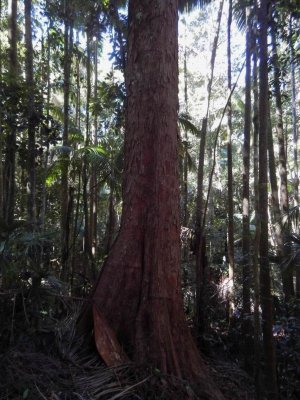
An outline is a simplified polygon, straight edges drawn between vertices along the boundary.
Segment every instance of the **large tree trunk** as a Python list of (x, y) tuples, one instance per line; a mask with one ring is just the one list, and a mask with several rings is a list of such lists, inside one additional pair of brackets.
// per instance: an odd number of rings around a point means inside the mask
[[(101, 354), (101, 333), (97, 321), (103, 321), (102, 314), (106, 318), (130, 357), (140, 363), (151, 363), (163, 372), (190, 379), (209, 379), (203, 362), (194, 343), (185, 318), (181, 291), (180, 266), (180, 240), (179, 193), (177, 115), (178, 105), (178, 77), (177, 0), (164, 1), (130, 0), (129, 8), (128, 58), (126, 72), (127, 102), (127, 113), (125, 145), (124, 205), (120, 231), (97, 282), (93, 296), (93, 305), (96, 340)], [(208, 398), (222, 398), (218, 391), (211, 388), (206, 390)]]
[(269, 107), (268, 92), (268, 48), (267, 44), (268, 14), (269, 0), (262, 0), (259, 15), (260, 28), (259, 45), (259, 55), (260, 59), (259, 74), (259, 87), (260, 91), (259, 96), (259, 191), (260, 225), (261, 226), (259, 251), (260, 259), (260, 274), (261, 296), (262, 320), (263, 339), (264, 349), (265, 388), (267, 398), (274, 400), (278, 398), (278, 393), (276, 373), (276, 366), (275, 353), (272, 329), (273, 327), (273, 307), (271, 293), (270, 270), (268, 252), (269, 248), (268, 221), (268, 159), (267, 155), (268, 145), (268, 111)]

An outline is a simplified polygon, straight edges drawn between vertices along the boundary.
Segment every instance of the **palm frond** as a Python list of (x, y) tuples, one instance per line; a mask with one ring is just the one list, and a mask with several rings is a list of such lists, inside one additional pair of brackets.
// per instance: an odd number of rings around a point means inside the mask
[(196, 172), (197, 170), (197, 166), (195, 162), (189, 152), (188, 151), (186, 155), (187, 157), (188, 169), (189, 171)]
[(286, 228), (290, 227), (291, 231), (295, 234), (299, 234), (300, 230), (300, 206), (298, 205), (289, 210), (288, 215), (287, 213), (284, 217), (284, 225)]
[(179, 0), (179, 5), (178, 3), (179, 11), (182, 12), (190, 12), (194, 9), (198, 7), (199, 8), (201, 8), (211, 3), (211, 0)]
[(237, 25), (240, 31), (244, 32), (246, 30), (247, 22), (246, 11), (247, 7), (251, 7), (250, 20), (253, 20), (254, 16), (254, 1), (252, 0), (238, 0), (240, 1), (235, 1), (233, 5), (233, 15), (235, 19)]
[(188, 114), (182, 113), (180, 113), (178, 117), (179, 126), (183, 131), (188, 132), (198, 137), (200, 136), (200, 130), (195, 126), (191, 120), (191, 118)]

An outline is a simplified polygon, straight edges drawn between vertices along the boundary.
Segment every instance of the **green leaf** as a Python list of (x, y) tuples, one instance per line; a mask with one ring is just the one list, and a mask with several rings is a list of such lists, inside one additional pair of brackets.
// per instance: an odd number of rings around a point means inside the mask
[(188, 132), (198, 137), (199, 137), (200, 133), (200, 130), (192, 123), (191, 118), (188, 114), (182, 113), (180, 113), (178, 117), (178, 120), (180, 128), (186, 132)]

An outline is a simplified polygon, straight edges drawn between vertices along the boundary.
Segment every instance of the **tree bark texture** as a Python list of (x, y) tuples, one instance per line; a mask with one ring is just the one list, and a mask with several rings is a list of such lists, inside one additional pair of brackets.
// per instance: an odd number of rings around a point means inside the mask
[[(120, 231), (107, 260), (100, 274), (93, 296), (93, 312), (101, 311), (130, 357), (139, 363), (151, 363), (163, 372), (190, 379), (206, 378), (209, 385), (208, 374), (192, 338), (185, 319), (181, 289), (180, 268), (180, 238), (178, 151), (177, 117), (178, 105), (178, 77), (177, 0), (130, 0), (129, 7), (128, 57), (126, 72), (127, 102), (127, 114), (125, 144), (124, 201), (123, 212)], [(209, 387), (208, 398), (223, 398), (218, 391)]]
[(259, 56), (260, 60), (259, 71), (259, 164), (259, 191), (260, 225), (261, 226), (259, 251), (260, 257), (260, 278), (261, 294), (262, 324), (264, 353), (265, 385), (266, 395), (268, 399), (278, 399), (278, 393), (276, 371), (276, 363), (272, 329), (273, 327), (273, 307), (271, 293), (270, 268), (268, 254), (269, 246), (268, 223), (268, 121), (268, 112), (269, 108), (268, 91), (268, 48), (267, 43), (268, 17), (269, 0), (262, 0), (261, 3), (259, 13), (260, 33), (259, 38)]

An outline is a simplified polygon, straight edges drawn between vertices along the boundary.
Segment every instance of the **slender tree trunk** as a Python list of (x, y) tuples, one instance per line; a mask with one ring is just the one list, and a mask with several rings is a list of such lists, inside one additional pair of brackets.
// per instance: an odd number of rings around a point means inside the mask
[[(274, 20), (271, 25), (272, 49), (272, 60), (274, 72), (274, 89), (276, 108), (277, 123), (276, 125), (279, 149), (279, 163), (280, 185), (280, 196), (281, 216), (278, 210), (277, 202), (278, 194), (277, 181), (275, 169), (275, 161), (272, 168), (270, 162), (270, 175), (272, 191), (273, 209), (275, 213), (275, 218), (276, 241), (278, 246), (280, 262), (282, 262), (287, 254), (287, 249), (285, 249), (284, 244), (283, 218), (287, 216), (289, 208), (288, 196), (287, 173), (287, 168), (285, 142), (283, 127), (283, 121), (282, 100), (280, 84), (280, 69), (277, 50), (276, 33), (276, 23)], [(287, 270), (283, 269), (282, 273), (283, 291), (287, 303), (293, 294), (293, 274), (291, 269)], [(269, 151), (272, 150), (273, 146), (269, 147)], [(272, 163), (272, 158), (269, 159)]]
[(35, 156), (35, 129), (36, 123), (35, 119), (34, 88), (33, 59), (32, 32), (32, 20), (31, 16), (32, 10), (32, 0), (25, 0), (25, 36), (26, 58), (26, 81), (28, 93), (27, 115), (28, 133), (28, 159), (27, 164), (28, 172), (27, 170), (28, 178), (28, 201), (27, 203), (28, 217), (31, 222), (35, 222), (36, 216), (36, 179)]
[[(97, 169), (93, 168), (91, 173), (90, 188), (90, 230), (91, 252), (93, 260), (94, 260), (96, 256), (97, 242), (97, 190), (97, 175), (96, 170)], [(97, 97), (98, 70), (98, 41), (96, 38), (94, 45), (94, 87), (93, 94), (95, 100)], [(98, 116), (95, 112), (93, 123), (93, 142), (95, 146), (98, 144), (97, 132), (98, 128)], [(93, 271), (94, 279), (96, 278), (94, 268), (93, 266)]]
[(294, 204), (296, 207), (299, 203), (299, 186), (298, 165), (298, 140), (297, 117), (297, 98), (296, 94), (295, 73), (295, 64), (294, 57), (295, 59), (295, 54), (292, 36), (293, 30), (293, 26), (292, 24), (293, 18), (291, 15), (290, 20), (290, 71), (291, 81), (292, 103), (292, 109), (293, 131), (293, 145), (294, 157), (293, 161), (294, 161), (293, 165), (294, 183)]
[(246, 371), (251, 371), (252, 367), (252, 342), (251, 337), (252, 333), (250, 291), (251, 284), (250, 247), (250, 201), (249, 188), (250, 166), (250, 151), (251, 129), (251, 44), (251, 33), (250, 10), (248, 6), (246, 11), (247, 19), (246, 46), (245, 80), (245, 103), (244, 126), (243, 160), (243, 190), (242, 194), (243, 202), (243, 225), (242, 246), (243, 262), (242, 260), (243, 270), (243, 332), (244, 344), (243, 348), (245, 367)]
[[(183, 219), (182, 223), (184, 227), (188, 227), (188, 138), (187, 131), (185, 131), (184, 142), (185, 140), (184, 147), (183, 172), (182, 192), (183, 206)], [(184, 87), (185, 109), (185, 113), (188, 114), (188, 91), (187, 68), (187, 50), (185, 46), (184, 57)]]
[[(4, 201), (4, 193), (3, 174), (3, 144), (4, 146), (2, 127), (3, 112), (2, 108), (2, 104), (0, 101), (0, 218), (4, 217), (3, 213)], [(0, 86), (2, 86), (2, 44), (0, 40)], [(0, 0), (0, 23), (2, 19), (2, 0)], [(2, 33), (2, 29), (0, 32)]]
[(265, 385), (266, 395), (268, 399), (278, 399), (278, 393), (276, 371), (276, 364), (274, 344), (272, 328), (273, 328), (273, 307), (271, 293), (270, 270), (268, 251), (269, 250), (268, 233), (268, 130), (268, 111), (269, 107), (268, 102), (268, 46), (267, 41), (268, 19), (268, 8), (270, 4), (269, 0), (262, 0), (259, 12), (260, 31), (259, 42), (259, 55), (260, 59), (259, 74), (259, 177), (259, 192), (260, 222), (261, 230), (259, 251), (260, 259), (260, 274), (261, 296), (262, 322), (264, 353)]
[[(51, 59), (51, 51), (50, 34), (50, 30), (52, 27), (52, 19), (50, 18), (48, 27), (47, 28), (47, 59), (46, 74), (47, 90), (46, 105), (47, 127), (50, 131), (50, 110), (51, 88), (51, 65), (50, 67)], [(44, 154), (43, 167), (44, 169), (41, 196), (42, 197), (41, 204), (42, 202), (41, 219), (40, 217), (42, 231), (44, 231), (45, 227), (46, 214), (47, 202), (47, 194), (46, 179), (48, 166), (49, 156), (49, 147), (50, 145), (47, 137), (46, 144), (46, 150)]]
[[(234, 212), (233, 197), (233, 176), (232, 167), (232, 143), (231, 139), (232, 135), (232, 103), (230, 97), (227, 107), (227, 164), (228, 186), (228, 228), (227, 246), (229, 266), (229, 319), (230, 321), (233, 314), (234, 308), (234, 267), (235, 263), (234, 256), (234, 221), (233, 216)], [(227, 27), (227, 49), (228, 71), (228, 95), (229, 97), (232, 89), (231, 66), (231, 36), (232, 14), (232, 0), (229, 0), (228, 22)]]
[(276, 33), (276, 25), (274, 20), (271, 25), (272, 49), (272, 58), (274, 73), (274, 90), (276, 106), (276, 110), (277, 122), (276, 126), (278, 139), (279, 149), (279, 163), (280, 185), (280, 202), (283, 216), (287, 214), (289, 209), (288, 197), (287, 174), (286, 147), (285, 149), (285, 137), (283, 127), (283, 121), (282, 100), (280, 82), (280, 69), (277, 50)]
[[(277, 249), (277, 254), (279, 258), (279, 262), (282, 263), (286, 255), (284, 244), (284, 239), (282, 219), (281, 214), (278, 193), (278, 188), (276, 172), (276, 164), (274, 152), (273, 135), (272, 131), (271, 122), (270, 109), (269, 111), (268, 141), (269, 165), (269, 171), (271, 188), (272, 198), (272, 212), (274, 219), (273, 227), (274, 227), (275, 242)], [(293, 281), (293, 271), (291, 268), (287, 269), (282, 268), (282, 274), (283, 290), (285, 297), (285, 301), (288, 302), (294, 294)]]
[[(154, 8), (151, 1), (130, 0), (129, 5), (128, 59), (126, 71), (127, 109), (125, 144), (124, 191), (124, 202), (122, 220), (119, 234), (99, 277), (93, 296), (94, 327), (99, 354), (107, 354), (101, 345), (103, 337), (103, 322), (105, 317), (130, 356), (140, 363), (149, 363), (159, 368), (162, 372), (190, 379), (200, 380), (208, 398), (222, 398), (221, 394), (211, 386), (206, 369), (194, 343), (186, 323), (183, 307), (180, 279), (180, 234), (177, 124), (178, 96), (178, 34), (177, 25), (178, 5), (177, 0), (157, 1)], [(114, 359), (110, 364), (118, 363), (121, 359)]]
[(75, 291), (74, 284), (76, 269), (75, 269), (77, 257), (77, 250), (76, 241), (78, 236), (79, 226), (79, 215), (80, 207), (81, 185), (81, 170), (79, 170), (78, 173), (78, 183), (77, 187), (76, 206), (73, 224), (72, 245), (71, 271), (70, 272), (70, 284), (72, 293), (77, 293), (77, 291)]
[[(64, 22), (65, 26), (64, 39), (64, 116), (63, 139), (63, 147), (69, 147), (69, 131), (70, 93), (71, 67), (73, 47), (73, 24), (70, 17), (71, 10), (66, 0), (65, 1), (65, 17)], [(62, 155), (61, 193), (61, 219), (62, 241), (62, 275), (63, 279), (67, 279), (68, 275), (68, 266), (69, 250), (68, 246), (69, 240), (68, 236), (70, 219), (68, 215), (69, 195), (69, 187), (68, 172), (69, 156), (67, 151), (64, 151)]]
[[(293, 33), (293, 18), (291, 14), (290, 19), (290, 25), (289, 29), (290, 33), (290, 70), (291, 80), (292, 102), (292, 110), (293, 132), (293, 149), (294, 155), (293, 159), (294, 181), (294, 204), (295, 206), (299, 205), (299, 185), (298, 162), (298, 138), (297, 115), (297, 99), (296, 90), (295, 67), (295, 53), (292, 35)], [(300, 297), (300, 270), (299, 266), (296, 266), (296, 289), (297, 297)], [(290, 275), (293, 280), (293, 271), (291, 268)]]
[(256, 229), (253, 246), (253, 276), (254, 298), (254, 376), (257, 400), (260, 400), (261, 396), (261, 350), (260, 339), (261, 335), (260, 320), (260, 313), (259, 309), (260, 305), (260, 299), (259, 290), (260, 286), (259, 273), (259, 254), (260, 232), (259, 198), (259, 179), (258, 181), (259, 173), (259, 116), (258, 105), (259, 101), (258, 86), (257, 46), (255, 35), (253, 31), (254, 40), (253, 47), (254, 48), (253, 55), (253, 164), (254, 186), (254, 196), (255, 224)]
[(203, 182), (204, 168), (205, 146), (207, 133), (207, 129), (213, 80), (216, 55), (219, 38), (220, 29), (223, 10), (224, 1), (222, 0), (220, 2), (217, 20), (217, 28), (212, 47), (211, 64), (211, 69), (207, 87), (207, 106), (206, 115), (202, 122), (201, 138), (200, 142), (197, 186), (196, 209), (195, 232), (196, 264), (196, 295), (195, 318), (195, 325), (198, 331), (204, 331), (205, 327), (204, 306), (205, 269), (205, 262), (206, 258), (205, 253), (206, 250), (204, 232), (205, 225), (204, 223), (205, 217), (203, 214)]
[(276, 164), (274, 152), (273, 134), (272, 129), (271, 123), (270, 106), (268, 112), (268, 147), (269, 173), (271, 190), (272, 200), (272, 213), (274, 217), (275, 243), (277, 247), (278, 253), (280, 260), (282, 260), (283, 254), (283, 248), (282, 225), (278, 193), (278, 188), (276, 172)]
[[(6, 141), (6, 149), (4, 169), (4, 218), (7, 224), (10, 226), (14, 219), (15, 201), (15, 180), (16, 158), (16, 133), (17, 127), (13, 110), (10, 110), (9, 121), (10, 130), (7, 134)], [(17, 90), (16, 91), (18, 76), (18, 65), (17, 44), (18, 40), (17, 17), (17, 10), (18, 4), (17, 0), (10, 0), (8, 13), (9, 23), (9, 73), (11, 92), (13, 96), (16, 96)], [(15, 99), (17, 103), (19, 99)], [(12, 99), (12, 105), (14, 102)]]
[[(89, 207), (88, 191), (89, 183), (89, 174), (87, 154), (85, 153), (83, 163), (83, 199), (84, 221), (84, 252), (86, 259), (86, 263), (91, 259), (91, 243), (90, 230)], [(91, 36), (89, 31), (87, 28), (87, 75), (86, 79), (87, 83), (86, 106), (86, 135), (85, 146), (86, 148), (91, 144), (90, 129), (91, 131), (90, 122), (90, 113), (91, 91)]]

